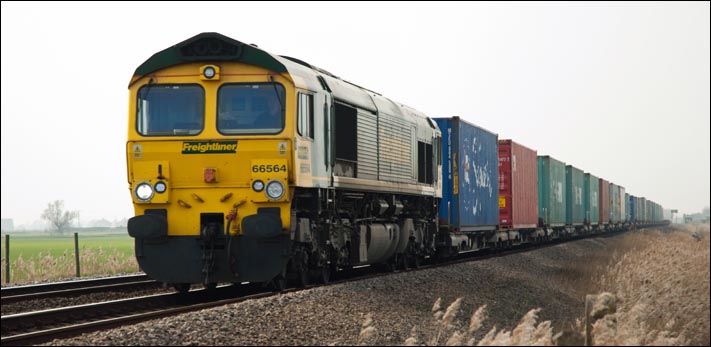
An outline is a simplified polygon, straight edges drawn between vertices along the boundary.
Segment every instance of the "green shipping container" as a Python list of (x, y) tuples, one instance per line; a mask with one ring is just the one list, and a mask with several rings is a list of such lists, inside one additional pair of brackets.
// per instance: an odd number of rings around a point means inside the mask
[(614, 224), (620, 222), (620, 193), (619, 186), (611, 182), (609, 185), (610, 210), (610, 221)]
[(565, 164), (549, 156), (538, 156), (538, 178), (539, 218), (545, 226), (554, 227), (560, 227), (565, 226), (566, 218), (566, 196), (565, 192), (566, 182), (566, 173)]
[(582, 170), (576, 168), (571, 165), (566, 165), (566, 225), (582, 226), (585, 220), (584, 199), (584, 174)]
[(599, 225), (599, 182), (597, 177), (587, 172), (584, 176), (584, 206), (586, 223), (593, 225)]

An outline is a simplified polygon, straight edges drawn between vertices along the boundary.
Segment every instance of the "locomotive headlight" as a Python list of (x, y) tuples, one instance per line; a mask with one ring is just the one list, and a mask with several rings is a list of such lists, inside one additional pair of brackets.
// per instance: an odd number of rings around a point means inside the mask
[(154, 194), (154, 190), (150, 183), (146, 182), (142, 182), (137, 185), (135, 189), (135, 194), (138, 199), (142, 201), (148, 201), (152, 198)]
[(216, 72), (214, 68), (210, 66), (206, 68), (205, 68), (203, 72), (205, 77), (209, 79), (211, 79), (215, 76)]
[(266, 193), (267, 197), (273, 200), (277, 200), (281, 198), (284, 194), (284, 187), (282, 183), (278, 181), (272, 181), (267, 184), (266, 189)]
[(160, 181), (156, 183), (154, 187), (156, 192), (159, 193), (163, 193), (166, 191), (167, 187), (165, 183), (161, 181)]
[(252, 187), (255, 192), (260, 192), (264, 189), (264, 185), (263, 181), (259, 180), (257, 180), (253, 182)]

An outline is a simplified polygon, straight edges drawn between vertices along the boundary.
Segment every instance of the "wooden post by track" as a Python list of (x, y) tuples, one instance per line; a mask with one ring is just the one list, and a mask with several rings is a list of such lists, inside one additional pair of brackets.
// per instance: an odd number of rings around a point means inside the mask
[(78, 234), (76, 231), (74, 234), (74, 241), (75, 255), (76, 273), (76, 277), (80, 277), (80, 258), (79, 253), (78, 238)]
[(10, 283), (10, 261), (9, 256), (10, 254), (9, 249), (10, 245), (9, 241), (10, 237), (7, 233), (5, 236), (5, 262), (6, 278), (6, 283)]

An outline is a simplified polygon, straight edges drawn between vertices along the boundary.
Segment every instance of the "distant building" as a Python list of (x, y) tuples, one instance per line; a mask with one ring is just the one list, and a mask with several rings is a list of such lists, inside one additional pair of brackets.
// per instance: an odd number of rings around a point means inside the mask
[(711, 218), (711, 215), (709, 207), (707, 207), (703, 209), (701, 213), (696, 213), (688, 215), (684, 215), (684, 219), (685, 223), (692, 222), (709, 222)]
[(1, 230), (4, 231), (14, 231), (14, 224), (13, 219), (9, 218), (7, 219), (1, 219)]

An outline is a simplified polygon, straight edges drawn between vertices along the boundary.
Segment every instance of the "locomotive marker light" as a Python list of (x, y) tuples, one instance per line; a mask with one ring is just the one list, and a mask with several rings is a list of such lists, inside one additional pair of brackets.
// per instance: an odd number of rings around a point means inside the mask
[(252, 187), (255, 192), (261, 192), (264, 188), (264, 184), (261, 180), (257, 180), (253, 182)]
[(219, 77), (217, 76), (219, 72), (219, 67), (211, 65), (208, 65), (201, 67), (201, 79), (204, 80), (219, 80)]
[(136, 197), (141, 201), (146, 202), (150, 200), (153, 196), (154, 194), (154, 190), (150, 183), (146, 182), (141, 182), (136, 186), (135, 193)]
[(272, 181), (267, 184), (266, 189), (266, 193), (267, 197), (273, 200), (277, 200), (281, 198), (284, 194), (284, 187), (282, 183), (278, 181)]
[(161, 181), (160, 181), (156, 183), (154, 188), (157, 193), (163, 193), (166, 191), (167, 187), (165, 183)]

